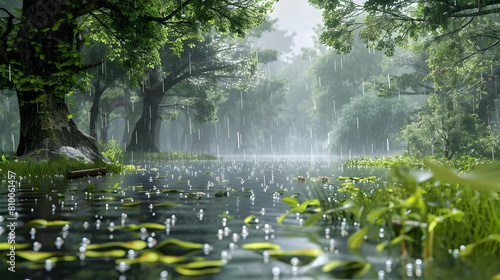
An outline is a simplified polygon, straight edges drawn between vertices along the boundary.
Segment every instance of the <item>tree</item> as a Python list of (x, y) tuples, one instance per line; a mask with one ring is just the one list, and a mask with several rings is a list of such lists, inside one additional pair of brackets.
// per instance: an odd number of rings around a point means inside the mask
[[(350, 52), (357, 33), (366, 44), (386, 53), (391, 57), (397, 47), (406, 47), (413, 45), (417, 51), (428, 55), (429, 78), (433, 79), (434, 92), (442, 88), (454, 87), (470, 94), (469, 102), (476, 98), (474, 104), (469, 104), (469, 111), (472, 112), (472, 106), (477, 107), (478, 115), (485, 123), (498, 95), (495, 79), (500, 70), (496, 65), (499, 58), (500, 38), (500, 27), (497, 23), (500, 18), (499, 0), (477, 1), (451, 1), (445, 0), (425, 1), (421, 0), (403, 1), (369, 0), (360, 5), (350, 0), (323, 1), (319, 0), (309, 0), (315, 7), (324, 9), (323, 17), (325, 26), (319, 40), (342, 53)], [(408, 75), (400, 79), (408, 84), (412, 78)], [(397, 93), (393, 87), (392, 94)], [(413, 80), (414, 85), (420, 82)]]
[[(377, 154), (383, 154), (395, 150), (394, 146), (401, 146), (393, 140), (396, 139), (401, 127), (404, 125), (407, 118), (416, 107), (414, 103), (407, 97), (399, 98), (381, 98), (372, 92), (354, 97), (349, 103), (345, 105), (339, 113), (339, 118), (333, 125), (330, 133), (331, 151), (338, 153), (342, 151), (344, 155), (351, 151), (353, 155), (363, 156)], [(389, 148), (387, 143), (388, 139), (391, 139)]]
[(402, 131), (402, 138), (408, 142), (408, 154), (421, 157), (432, 155), (440, 155), (447, 159), (451, 159), (455, 157), (466, 156), (487, 157), (491, 155), (493, 148), (498, 154), (497, 142), (491, 131), (490, 127), (472, 114), (470, 114), (460, 105), (462, 101), (457, 99), (456, 95), (442, 93), (440, 94), (431, 94), (424, 109), (413, 116), (411, 123), (405, 126)]
[(255, 63), (252, 59), (247, 40), (234, 38), (230, 36), (221, 36), (215, 33), (205, 33), (202, 40), (193, 39), (184, 41), (183, 46), (184, 51), (178, 55), (169, 51), (176, 46), (172, 44), (166, 44), (161, 52), (161, 67), (149, 68), (147, 72), (149, 77), (142, 90), (142, 115), (136, 123), (127, 150), (136, 151), (158, 152), (159, 121), (174, 118), (181, 110), (190, 113), (189, 120), (198, 124), (215, 120), (217, 115), (217, 103), (223, 99), (222, 91), (232, 88), (238, 88), (242, 90), (250, 84), (251, 73), (255, 67)]
[(263, 16), (270, 8), (272, 3), (268, 1), (248, 0), (235, 2), (186, 0), (179, 3), (174, 1), (155, 1), (149, 0), (131, 1), (93, 0), (86, 1), (66, 0), (24, 0), (19, 15), (5, 8), (0, 8), (2, 12), (0, 35), (0, 75), (16, 90), (20, 107), (21, 125), (21, 133), (17, 154), (35, 157), (43, 150), (56, 154), (62, 153), (69, 157), (95, 161), (104, 158), (98, 150), (94, 140), (77, 128), (63, 98), (81, 84), (76, 78), (79, 73), (100, 64), (102, 60), (90, 65), (83, 64), (80, 52), (81, 45), (90, 37), (105, 43), (109, 48), (110, 59), (115, 59), (130, 71), (132, 83), (141, 81), (145, 67), (160, 63), (158, 49), (168, 41), (167, 34), (175, 35), (174, 43), (178, 52), (183, 39), (191, 34), (198, 35), (200, 30), (207, 30), (215, 27), (222, 32), (228, 31), (243, 36), (250, 27), (263, 21)]

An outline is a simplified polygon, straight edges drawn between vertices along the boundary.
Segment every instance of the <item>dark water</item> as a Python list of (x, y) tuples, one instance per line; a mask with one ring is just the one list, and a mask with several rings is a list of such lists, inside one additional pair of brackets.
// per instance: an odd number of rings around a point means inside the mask
[[(16, 255), (15, 272), (8, 271), (10, 266), (5, 260), (8, 250), (1, 253), (4, 260), (0, 265), (0, 279), (243, 279), (277, 279), (272, 273), (280, 270), (279, 279), (332, 279), (330, 275), (320, 270), (323, 265), (331, 260), (360, 260), (372, 263), (372, 270), (362, 279), (402, 279), (396, 267), (391, 273), (386, 273), (386, 259), (397, 260), (375, 250), (373, 245), (364, 246), (361, 252), (353, 252), (348, 249), (346, 243), (349, 234), (357, 230), (356, 225), (303, 227), (300, 223), (304, 215), (294, 213), (286, 218), (283, 224), (277, 223), (277, 218), (291, 208), (280, 200), (284, 197), (298, 193), (301, 201), (312, 194), (312, 186), (323, 186), (312, 179), (327, 176), (333, 179), (330, 185), (341, 185), (334, 179), (338, 176), (363, 176), (374, 175), (380, 178), (375, 184), (383, 184), (387, 169), (344, 167), (336, 163), (321, 161), (275, 161), (225, 161), (152, 163), (141, 166), (145, 171), (69, 180), (62, 178), (16, 178), (16, 214), (15, 243), (29, 245), (24, 251), (37, 249), (34, 243), (41, 244), (40, 252), (59, 252), (77, 259), (56, 261), (47, 264), (45, 259), (35, 262), (24, 261)], [(145, 240), (152, 249), (163, 241), (171, 238), (208, 245), (209, 251), (199, 250), (186, 255), (191, 259), (219, 260), (227, 258), (227, 263), (219, 273), (199, 276), (185, 276), (175, 271), (175, 266), (159, 262), (143, 263), (120, 267), (118, 259), (127, 259), (128, 255), (121, 257), (84, 256), (85, 243), (96, 244), (118, 241)], [(283, 251), (302, 249), (319, 249), (324, 252), (311, 264), (294, 269), (291, 264), (281, 262), (272, 258), (266, 264), (262, 253), (241, 248), (244, 243), (268, 242), (280, 245)], [(0, 213), (4, 219), (0, 224), (4, 230), (0, 238), (0, 243), (7, 242), (9, 219), (7, 195), (9, 182), (4, 181), (1, 188)], [(29, 226), (24, 223), (36, 219), (70, 221), (69, 226)], [(144, 223), (169, 224), (171, 228), (127, 230), (118, 226)], [(244, 219), (250, 215), (256, 215), (259, 220), (257, 224), (245, 224)], [(88, 183), (94, 184), (94, 191), (91, 195), (86, 193)], [(136, 259), (150, 248), (132, 252)], [(123, 207), (123, 203), (142, 202), (135, 207)], [(299, 176), (309, 178), (305, 184), (293, 178)], [(177, 206), (154, 206), (165, 202), (180, 204)], [(330, 247), (331, 239), (335, 239), (335, 247)], [(327, 237), (325, 230), (330, 231)]]

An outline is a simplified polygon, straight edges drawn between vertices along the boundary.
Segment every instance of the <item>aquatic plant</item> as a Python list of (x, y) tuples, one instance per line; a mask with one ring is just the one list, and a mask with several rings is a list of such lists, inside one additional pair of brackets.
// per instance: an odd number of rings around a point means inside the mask
[[(460, 163), (468, 172), (445, 167), (430, 160), (424, 160), (425, 170), (419, 170), (404, 166), (395, 167), (389, 172), (390, 184), (369, 188), (358, 187), (350, 181), (354, 178), (339, 178), (347, 181), (338, 187), (326, 184), (316, 185), (312, 192), (312, 197), (301, 203), (295, 198), (288, 197), (281, 200), (293, 208), (280, 218), (280, 222), (291, 212), (305, 212), (306, 207), (311, 204), (316, 206), (316, 212), (309, 215), (303, 226), (316, 225), (319, 221), (328, 222), (347, 221), (359, 224), (359, 229), (348, 239), (348, 246), (353, 249), (359, 248), (368, 240), (378, 240), (377, 249), (381, 251), (397, 245), (403, 257), (421, 258), (428, 262), (433, 259), (439, 262), (450, 256), (449, 251), (457, 251), (456, 256), (466, 257), (471, 261), (481, 261), (483, 256), (499, 256), (498, 247), (500, 243), (500, 196), (500, 163), (479, 164), (478, 161), (463, 157)], [(380, 229), (383, 229), (384, 235), (378, 235)]]
[(122, 145), (118, 144), (116, 140), (110, 140), (106, 142), (105, 142), (101, 140), (99, 144), (99, 147), (102, 154), (108, 158), (111, 162), (115, 164), (119, 164), (123, 163), (124, 156), (124, 152), (122, 149)]

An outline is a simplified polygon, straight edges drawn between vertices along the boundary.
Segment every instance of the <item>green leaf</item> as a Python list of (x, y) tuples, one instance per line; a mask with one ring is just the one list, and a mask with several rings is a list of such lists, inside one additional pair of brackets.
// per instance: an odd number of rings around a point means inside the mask
[(348, 247), (352, 249), (358, 249), (365, 240), (365, 235), (368, 233), (369, 227), (366, 227), (359, 230), (351, 236), (348, 240)]
[(500, 234), (492, 234), (480, 240), (475, 243), (473, 243), (466, 245), (465, 250), (464, 250), (459, 253), (461, 257), (462, 256), (466, 256), (470, 255), (474, 248), (479, 245), (486, 242), (491, 241), (493, 241), (500, 242)]
[(147, 244), (145, 241), (139, 240), (132, 240), (134, 241), (120, 242), (110, 242), (99, 244), (88, 244), (86, 248), (88, 249), (86, 250), (96, 250), (100, 249), (113, 247), (129, 249), (137, 250), (138, 251), (143, 249), (146, 248)]
[(255, 243), (251, 243), (243, 244), (242, 247), (243, 249), (254, 250), (276, 250), (280, 249), (280, 246), (276, 244), (265, 242), (257, 242)]
[(136, 202), (124, 203), (120, 206), (122, 207), (126, 207), (124, 208), (131, 207), (137, 207), (140, 203), (141, 205), (142, 201), (138, 201)]
[(370, 211), (370, 212), (367, 217), (367, 220), (372, 224), (377, 221), (374, 220), (377, 219), (381, 218), (384, 214), (390, 210), (390, 208), (388, 207), (382, 207)]
[(472, 186), (481, 189), (486, 190), (490, 190), (500, 192), (500, 172), (497, 171), (500, 170), (500, 162), (494, 162), (489, 164), (485, 164), (477, 167), (468, 173), (461, 176), (457, 175), (454, 171), (448, 168), (440, 166), (428, 159), (424, 160), (425, 166), (429, 168), (434, 174), (435, 178), (441, 181), (449, 183), (453, 183)]
[(181, 204), (179, 204), (171, 202), (164, 202), (160, 203), (154, 204), (154, 206), (181, 206)]
[(333, 277), (346, 279), (359, 278), (363, 276), (368, 273), (371, 268), (371, 264), (359, 261), (350, 261), (346, 262), (338, 261), (333, 261), (326, 264), (322, 267), (322, 271), (327, 272), (335, 276)]
[(257, 216), (254, 215), (250, 215), (248, 216), (244, 219), (244, 223), (248, 225), (251, 224), (258, 223), (259, 220)]
[(48, 221), (44, 219), (35, 219), (30, 221), (25, 224), (27, 226), (35, 227), (42, 226), (61, 226), (66, 225), (72, 223), (68, 221), (60, 220)]
[(296, 198), (292, 197), (284, 197), (286, 198), (282, 198), (281, 201), (286, 203), (290, 206), (292, 207), (296, 207), (300, 204), (298, 200)]
[(290, 264), (291, 259), (295, 257), (299, 258), (299, 265), (306, 265), (314, 261), (318, 256), (322, 254), (322, 250), (318, 249), (300, 249), (298, 250), (287, 251), (275, 250), (269, 251), (269, 256), (273, 258), (283, 262), (287, 264)]
[(100, 251), (96, 251), (86, 250), (84, 254), (88, 257), (94, 257), (99, 258), (97, 257), (104, 258), (111, 258), (109, 257), (117, 258), (122, 257), (126, 255), (126, 253), (124, 250), (120, 250)]

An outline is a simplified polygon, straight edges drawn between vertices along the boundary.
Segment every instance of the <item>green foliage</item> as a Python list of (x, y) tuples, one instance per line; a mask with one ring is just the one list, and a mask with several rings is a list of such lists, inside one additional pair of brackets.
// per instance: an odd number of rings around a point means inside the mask
[(117, 140), (110, 140), (107, 142), (100, 141), (100, 147), (101, 153), (105, 156), (114, 164), (119, 164), (123, 163), (124, 156), (124, 152), (122, 149), (122, 145), (117, 144)]
[[(313, 192), (315, 198), (321, 202), (319, 212), (310, 215), (304, 226), (316, 224), (321, 217), (325, 220), (334, 222), (351, 215), (360, 223), (361, 228), (349, 238), (348, 244), (350, 248), (359, 248), (368, 239), (372, 239), (371, 234), (380, 228), (384, 228), (385, 237), (380, 237), (377, 249), (382, 250), (387, 247), (400, 245), (404, 257), (408, 256), (427, 259), (435, 257), (438, 263), (443, 255), (435, 253), (461, 248), (463, 257), (469, 256), (471, 262), (480, 255), (498, 256), (499, 237), (493, 234), (500, 232), (500, 206), (498, 168), (498, 163), (477, 166), (469, 172), (460, 175), (427, 159), (425, 164), (430, 171), (401, 166), (394, 167), (389, 174), (391, 183), (383, 186), (366, 188), (349, 185), (334, 186), (318, 185)], [(471, 161), (465, 158), (457, 162), (471, 168)]]
[(463, 107), (456, 104), (461, 104), (459, 97), (442, 95), (431, 94), (428, 99), (426, 108), (413, 116), (411, 124), (406, 125), (402, 131), (402, 137), (408, 144), (408, 153), (421, 158), (425, 156), (434, 155), (439, 155), (447, 159), (450, 159), (468, 155), (475, 157), (491, 157), (493, 148), (498, 152), (498, 143), (491, 131), (485, 124), (474, 115), (469, 114)]
[(400, 99), (394, 98), (381, 98), (374, 94), (370, 93), (352, 98), (351, 102), (345, 105), (339, 114), (338, 121), (332, 125), (332, 129), (330, 133), (331, 151), (337, 151), (340, 146), (347, 146), (347, 149), (354, 151), (370, 151), (374, 145), (375, 149), (379, 149), (381, 143), (384, 146), (387, 139), (396, 139), (397, 134), (407, 118), (416, 106), (410, 100), (404, 97)]

